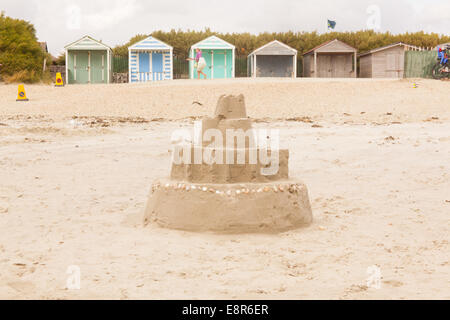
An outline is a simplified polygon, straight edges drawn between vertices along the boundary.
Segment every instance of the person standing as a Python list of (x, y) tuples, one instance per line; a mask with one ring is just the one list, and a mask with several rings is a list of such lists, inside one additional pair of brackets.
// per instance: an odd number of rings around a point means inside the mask
[(196, 55), (194, 59), (192, 58), (188, 58), (185, 60), (195, 61), (195, 67), (197, 71), (198, 79), (201, 79), (200, 75), (203, 75), (207, 80), (207, 76), (203, 71), (203, 70), (207, 65), (205, 60), (202, 56), (202, 52), (201, 49), (197, 48), (196, 51)]

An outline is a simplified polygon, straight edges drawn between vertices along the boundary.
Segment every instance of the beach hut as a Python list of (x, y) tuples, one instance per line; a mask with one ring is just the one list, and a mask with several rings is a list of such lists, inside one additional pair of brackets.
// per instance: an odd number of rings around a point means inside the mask
[(324, 43), (310, 50), (303, 55), (303, 73), (304, 77), (337, 78), (356, 78), (357, 49), (354, 48), (341, 41), (336, 39)]
[[(235, 74), (235, 46), (215, 36), (211, 36), (193, 45), (190, 50), (189, 55), (190, 58), (195, 58), (195, 50), (198, 48), (202, 50), (202, 55), (205, 59), (207, 66), (203, 71), (207, 76), (208, 79), (213, 79), (234, 78)], [(190, 79), (197, 79), (197, 72), (195, 71), (194, 62), (190, 60), (189, 67)]]
[(151, 36), (133, 45), (128, 48), (129, 54), (129, 83), (165, 80), (169, 80), (173, 79), (173, 47)]
[(443, 43), (438, 45), (438, 46), (435, 47), (435, 49), (441, 48), (443, 49), (449, 47), (450, 47), (450, 42), (446, 42), (448, 43)]
[(374, 49), (359, 55), (360, 61), (360, 69), (359, 76), (363, 78), (404, 78), (405, 51), (413, 50), (414, 51), (418, 51), (422, 50), (418, 47), (400, 42)]
[(247, 58), (247, 75), (250, 77), (289, 77), (296, 78), (297, 61), (297, 50), (294, 49), (276, 40), (275, 40), (253, 51)]
[(99, 83), (110, 83), (112, 78), (112, 49), (108, 46), (88, 36), (82, 38), (66, 46), (65, 45), (66, 61), (66, 83), (70, 84)]

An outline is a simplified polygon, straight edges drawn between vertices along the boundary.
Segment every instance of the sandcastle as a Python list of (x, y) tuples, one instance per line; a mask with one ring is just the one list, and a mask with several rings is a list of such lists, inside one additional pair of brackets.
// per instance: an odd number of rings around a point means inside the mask
[[(197, 138), (175, 148), (170, 178), (157, 181), (152, 186), (144, 217), (144, 224), (155, 223), (162, 227), (192, 231), (205, 231), (238, 233), (243, 232), (275, 232), (287, 230), (310, 224), (312, 220), (312, 215), (307, 188), (302, 182), (290, 179), (288, 167), (289, 150), (274, 148), (263, 141), (252, 128), (252, 121), (247, 117), (243, 95), (235, 96), (220, 96), (215, 112), (214, 118), (207, 118), (201, 121), (201, 127)], [(244, 138), (238, 137), (244, 133)]]

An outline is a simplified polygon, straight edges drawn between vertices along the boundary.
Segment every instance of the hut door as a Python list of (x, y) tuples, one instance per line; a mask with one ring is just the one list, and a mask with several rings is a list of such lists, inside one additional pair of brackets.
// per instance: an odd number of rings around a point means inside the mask
[(326, 78), (332, 76), (332, 71), (331, 56), (329, 55), (323, 55), (321, 54), (317, 56), (317, 65), (318, 77)]
[(346, 60), (344, 55), (335, 55), (337, 56), (333, 56), (331, 70), (332, 68), (332, 74), (331, 76), (335, 78), (342, 78), (349, 77), (349, 74), (346, 74), (345, 71), (346, 64)]
[(386, 60), (387, 59), (386, 73), (387, 77), (390, 77), (395, 78), (399, 77), (400, 71), (399, 55), (394, 53), (395, 54), (387, 54)]
[(151, 62), (152, 60), (152, 80), (154, 81), (158, 80), (162, 80), (164, 79), (163, 68), (163, 53), (153, 52)]
[(106, 83), (105, 67), (106, 63), (106, 52), (102, 51), (91, 51), (90, 67), (91, 73), (91, 83)]
[(150, 57), (149, 53), (145, 52), (140, 52), (139, 55), (138, 62), (139, 60), (138, 77), (138, 81), (146, 81), (151, 80), (150, 75)]
[(226, 51), (219, 51), (215, 50), (213, 54), (213, 78), (215, 79), (219, 79), (226, 78), (226, 67), (227, 63), (226, 58)]
[(89, 82), (89, 52), (87, 51), (76, 51), (74, 54), (74, 81), (75, 83), (84, 84)]

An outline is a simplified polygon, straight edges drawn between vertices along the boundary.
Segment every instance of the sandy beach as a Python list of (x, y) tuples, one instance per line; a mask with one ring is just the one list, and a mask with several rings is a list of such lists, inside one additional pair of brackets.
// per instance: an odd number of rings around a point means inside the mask
[[(16, 102), (17, 86), (0, 84), (0, 261), (0, 299), (450, 299), (450, 107), (450, 82), (419, 79), (414, 89), (412, 80), (234, 79), (206, 81), (182, 80), (145, 84), (75, 85), (58, 88), (42, 85), (25, 85), (29, 102)], [(220, 95), (244, 93), (249, 116), (257, 120), (255, 126), (281, 129), (281, 143), (290, 150), (289, 176), (301, 179), (308, 187), (314, 219), (312, 226), (276, 234), (222, 234), (186, 232), (142, 225), (142, 217), (152, 181), (169, 176), (171, 154), (170, 135), (174, 129), (192, 126), (194, 120), (211, 114)], [(81, 273), (81, 289), (66, 289), (68, 266), (79, 266)], [(381, 286), (375, 289), (367, 283), (375, 266), (381, 273)]]

